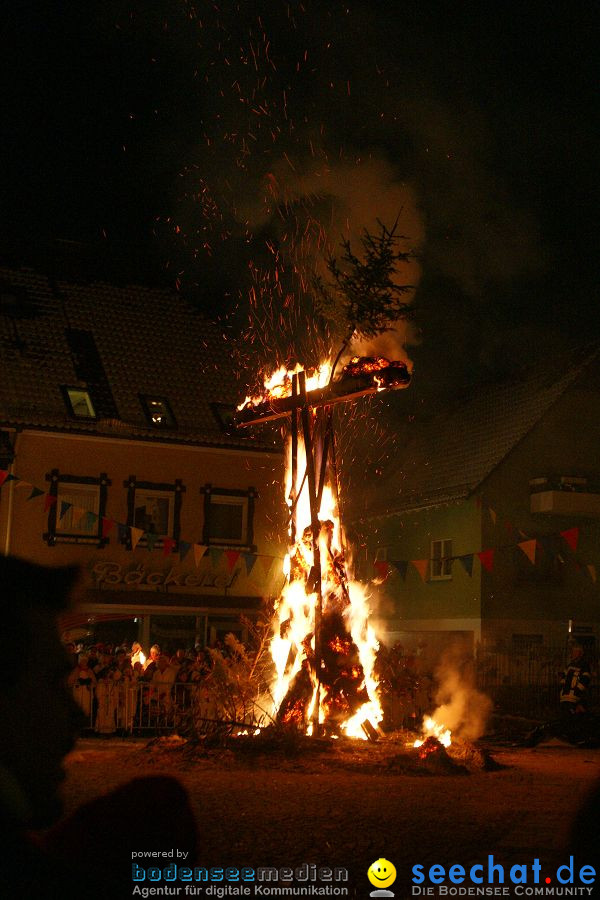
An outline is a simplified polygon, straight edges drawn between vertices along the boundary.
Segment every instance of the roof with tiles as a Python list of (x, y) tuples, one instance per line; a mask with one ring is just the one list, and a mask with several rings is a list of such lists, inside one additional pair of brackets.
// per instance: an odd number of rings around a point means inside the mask
[[(5, 426), (16, 425), (159, 440), (251, 449), (276, 449), (267, 435), (226, 433), (212, 404), (221, 404), (232, 409), (239, 400), (240, 391), (232, 368), (231, 353), (221, 333), (181, 295), (168, 290), (137, 286), (119, 287), (104, 283), (75, 283), (53, 281), (30, 269), (11, 269), (0, 267), (0, 423)], [(84, 332), (92, 336), (108, 396), (113, 396), (109, 416), (97, 409), (97, 420), (74, 419), (67, 409), (61, 386), (87, 388), (68, 338), (69, 329)], [(177, 426), (154, 428), (147, 420), (139, 395), (167, 399)]]
[(564, 358), (547, 360), (506, 382), (480, 387), (470, 396), (427, 422), (419, 424), (388, 470), (364, 501), (362, 513), (356, 513), (363, 519), (376, 518), (457, 500), (469, 496), (535, 426), (544, 415), (591, 364), (600, 358), (600, 347), (592, 346), (565, 354)]

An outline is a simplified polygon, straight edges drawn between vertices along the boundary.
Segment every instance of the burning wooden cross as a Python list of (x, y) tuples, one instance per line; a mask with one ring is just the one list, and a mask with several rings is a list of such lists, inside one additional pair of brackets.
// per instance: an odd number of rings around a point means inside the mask
[[(320, 698), (322, 682), (323, 650), (323, 578), (320, 542), (323, 524), (319, 518), (330, 455), (335, 469), (333, 433), (333, 406), (384, 390), (406, 388), (410, 382), (410, 375), (404, 362), (391, 362), (382, 358), (354, 358), (343, 369), (341, 377), (334, 381), (332, 376), (326, 386), (307, 391), (306, 373), (302, 371), (293, 374), (291, 380), (291, 393), (282, 397), (265, 396), (256, 401), (248, 401), (238, 412), (234, 419), (236, 426), (240, 428), (254, 426), (289, 416), (291, 420), (290, 432), (291, 446), (291, 485), (289, 497), (291, 516), (291, 543), (296, 544), (298, 524), (298, 499), (303, 490), (307, 485), (310, 510), (310, 527), (312, 547), (312, 567), (307, 580), (307, 588), (316, 595), (314, 615), (314, 658), (315, 694), (312, 718), (312, 732), (315, 737), (320, 733)], [(299, 436), (301, 431), (306, 461), (305, 471), (299, 485), (298, 458)], [(338, 567), (337, 577), (345, 597), (349, 600), (344, 565)], [(374, 730), (372, 724), (367, 721), (367, 728), (362, 726), (366, 734), (372, 738), (369, 729)]]

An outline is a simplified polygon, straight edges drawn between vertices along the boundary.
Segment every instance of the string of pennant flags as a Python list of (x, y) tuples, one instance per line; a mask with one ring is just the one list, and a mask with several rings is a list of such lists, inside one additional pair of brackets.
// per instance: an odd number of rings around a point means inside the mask
[[(476, 552), (436, 558), (435, 562), (441, 564), (459, 562), (466, 573), (472, 578), (475, 557), (479, 559), (482, 568), (489, 572), (493, 572), (497, 554), (503, 551), (519, 548), (532, 565), (536, 565), (536, 558), (538, 549), (565, 562), (565, 558), (550, 546), (560, 536), (573, 555), (573, 560), (577, 568), (587, 574), (593, 583), (597, 583), (597, 573), (595, 565), (583, 562), (575, 557), (579, 539), (579, 527), (573, 527), (562, 531), (530, 539), (522, 532), (518, 533), (525, 539)], [(374, 568), (377, 579), (384, 582), (395, 570), (404, 581), (411, 565), (418, 573), (424, 583), (427, 579), (427, 573), (432, 560), (427, 558), (406, 560), (396, 559), (374, 561)], [(489, 509), (490, 516), (495, 525), (497, 519), (495, 510)], [(506, 526), (511, 531), (515, 530), (513, 525), (507, 521)]]
[(90, 532), (99, 522), (99, 534), (102, 539), (109, 538), (111, 534), (116, 534), (120, 543), (129, 545), (133, 552), (144, 539), (147, 551), (153, 551), (157, 542), (161, 542), (163, 556), (168, 557), (177, 553), (181, 562), (191, 553), (197, 568), (205, 557), (210, 560), (212, 567), (216, 568), (225, 560), (229, 573), (232, 574), (240, 558), (245, 566), (246, 575), (250, 576), (256, 564), (260, 565), (265, 579), (269, 574), (274, 562), (282, 557), (264, 554), (257, 554), (231, 549), (222, 549), (157, 534), (118, 521), (109, 517), (101, 516), (65, 501), (58, 502), (58, 498), (5, 470), (0, 469), (0, 489), (6, 484), (14, 482), (14, 488), (30, 489), (26, 502), (44, 497), (44, 512), (48, 512), (53, 506), (57, 506), (57, 516), (60, 521), (70, 509), (72, 526)]
[[(163, 556), (168, 557), (178, 553), (181, 563), (192, 552), (196, 568), (206, 556), (214, 569), (225, 559), (228, 572), (232, 574), (239, 559), (243, 561), (247, 576), (250, 576), (256, 564), (260, 564), (264, 577), (268, 577), (275, 560), (282, 561), (282, 557), (264, 554), (257, 554), (231, 549), (222, 549), (150, 532), (86, 510), (66, 501), (59, 502), (57, 497), (20, 478), (6, 470), (0, 469), (0, 489), (6, 484), (14, 481), (14, 488), (30, 489), (26, 502), (44, 497), (44, 512), (48, 512), (52, 506), (57, 506), (57, 516), (60, 521), (70, 509), (72, 525), (89, 531), (100, 522), (99, 534), (104, 539), (115, 533), (121, 543), (128, 545), (133, 552), (144, 539), (147, 551), (153, 551), (157, 542), (161, 540)], [(536, 559), (538, 548), (565, 563), (561, 554), (551, 549), (549, 542), (553, 541), (560, 536), (573, 555), (573, 560), (577, 568), (586, 573), (593, 582), (597, 584), (597, 571), (595, 566), (575, 558), (579, 537), (579, 527), (574, 527), (562, 531), (530, 539), (521, 530), (518, 535), (524, 539), (481, 551), (436, 558), (440, 564), (459, 562), (467, 574), (472, 577), (475, 557), (487, 572), (493, 572), (497, 553), (519, 547), (532, 565), (536, 565)], [(400, 559), (378, 560), (374, 562), (375, 578), (384, 582), (395, 570), (404, 581), (411, 566), (417, 571), (424, 583), (426, 581), (431, 558), (405, 560)], [(497, 513), (490, 507), (488, 511), (492, 524), (497, 525)], [(509, 532), (517, 530), (509, 521), (504, 525)], [(481, 508), (481, 498), (476, 497), (477, 506)]]

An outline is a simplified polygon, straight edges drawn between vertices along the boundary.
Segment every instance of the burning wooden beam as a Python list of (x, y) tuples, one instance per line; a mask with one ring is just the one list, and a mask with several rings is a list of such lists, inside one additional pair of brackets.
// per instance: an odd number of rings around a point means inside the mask
[(390, 362), (386, 360), (367, 357), (354, 359), (343, 370), (341, 377), (324, 387), (308, 391), (303, 398), (298, 394), (282, 397), (267, 397), (258, 404), (249, 403), (235, 414), (234, 423), (239, 428), (251, 426), (285, 417), (301, 407), (318, 408), (355, 400), (385, 390), (396, 390), (405, 388), (410, 384), (411, 376), (405, 364), (400, 361)]

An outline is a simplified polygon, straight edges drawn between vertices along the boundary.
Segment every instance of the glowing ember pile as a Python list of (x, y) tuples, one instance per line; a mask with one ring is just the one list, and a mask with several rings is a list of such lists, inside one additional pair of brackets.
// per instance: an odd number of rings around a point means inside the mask
[(379, 390), (394, 389), (407, 386), (410, 380), (410, 376), (405, 362), (397, 360), (391, 361), (383, 357), (353, 357), (343, 369), (343, 378), (358, 378), (371, 377)]
[[(317, 718), (317, 696), (319, 732), (333, 737), (342, 734), (365, 739), (375, 734), (382, 717), (374, 671), (378, 642), (368, 621), (369, 607), (364, 587), (348, 579), (337, 507), (331, 487), (330, 473), (325, 470), (318, 518), (320, 527), (318, 543), (320, 557), (322, 602), (319, 649), (315, 636), (319, 581), (313, 546), (313, 531), (307, 478), (303, 476), (307, 469), (307, 457), (302, 434), (298, 434), (296, 468), (291, 465), (292, 441), (288, 442), (288, 459), (286, 495), (290, 509), (290, 547), (284, 565), (286, 583), (276, 607), (271, 652), (277, 676), (271, 688), (274, 719), (310, 735)], [(277, 381), (270, 379), (270, 384), (276, 384), (279, 398), (290, 393), (292, 373), (280, 374)], [(322, 367), (315, 376), (318, 385), (329, 380), (329, 367)], [(261, 403), (270, 402), (270, 396), (260, 399)], [(292, 484), (294, 470), (297, 484)]]
[(432, 717), (426, 716), (423, 721), (422, 730), (425, 737), (421, 740), (416, 740), (413, 745), (416, 748), (423, 746), (429, 741), (431, 743), (430, 739), (434, 739), (445, 747), (451, 746), (451, 731), (442, 724), (435, 721)]

